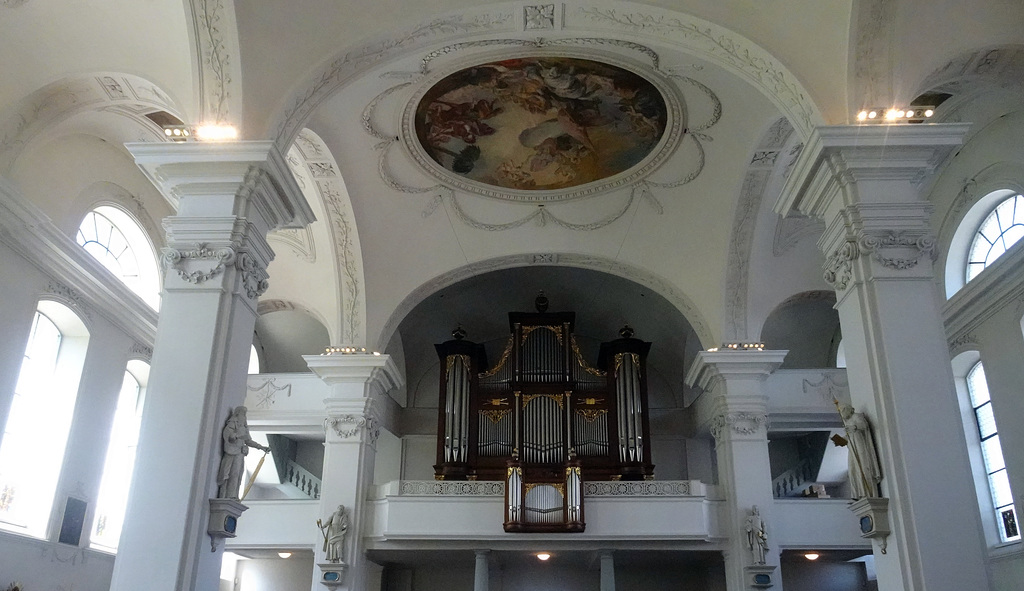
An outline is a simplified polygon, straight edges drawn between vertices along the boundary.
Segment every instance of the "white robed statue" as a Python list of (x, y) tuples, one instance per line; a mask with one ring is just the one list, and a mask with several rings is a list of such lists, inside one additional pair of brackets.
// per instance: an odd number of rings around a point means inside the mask
[(333, 563), (343, 563), (342, 558), (343, 552), (344, 540), (348, 527), (348, 517), (346, 509), (343, 505), (339, 505), (336, 511), (327, 519), (326, 523), (318, 519), (317, 524), (321, 530), (324, 539), (323, 550), (325, 552), (327, 561)]

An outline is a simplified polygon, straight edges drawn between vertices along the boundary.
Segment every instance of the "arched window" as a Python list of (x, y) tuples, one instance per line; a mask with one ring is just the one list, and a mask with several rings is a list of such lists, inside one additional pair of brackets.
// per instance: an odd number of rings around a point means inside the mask
[(93, 547), (111, 550), (116, 550), (122, 527), (128, 492), (133, 471), (140, 428), (141, 414), (149, 370), (149, 365), (136, 359), (128, 362), (120, 392), (111, 430), (90, 540)]
[(1005, 199), (991, 211), (981, 224), (971, 243), (966, 269), (966, 282), (970, 281), (1003, 254), (1014, 244), (1024, 236), (1024, 196), (1018, 194)]
[[(973, 415), (971, 422), (976, 429), (977, 440), (980, 444), (981, 456), (991, 500), (988, 506), (994, 510), (996, 525), (1000, 541), (1007, 542), (1021, 539), (1020, 530), (1015, 513), (1011, 491), (991, 403), (983, 365), (979, 360), (970, 368), (965, 377), (967, 390)], [(970, 441), (975, 441), (974, 436), (969, 436)]]
[(254, 343), (251, 347), (248, 367), (248, 371), (247, 373), (251, 375), (260, 373), (260, 361), (257, 349)]
[(70, 429), (89, 336), (86, 328), (79, 318), (65, 306), (51, 301), (41, 301), (33, 320), (11, 407), (0, 443), (0, 527), (38, 537), (45, 537)]
[(77, 242), (148, 304), (156, 310), (159, 305), (159, 273), (153, 248), (139, 224), (125, 212), (113, 206), (99, 206), (88, 213), (83, 220), (76, 235)]

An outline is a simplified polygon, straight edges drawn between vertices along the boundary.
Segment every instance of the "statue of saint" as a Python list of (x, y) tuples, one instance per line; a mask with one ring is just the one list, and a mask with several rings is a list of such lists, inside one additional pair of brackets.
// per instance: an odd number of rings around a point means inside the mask
[(248, 452), (248, 447), (253, 447), (269, 453), (270, 448), (261, 445), (251, 439), (248, 429), (246, 416), (247, 410), (245, 406), (238, 406), (231, 413), (222, 432), (223, 452), (218, 474), (218, 498), (239, 499), (239, 489), (244, 471), (244, 457)]
[(344, 540), (348, 527), (348, 516), (344, 505), (339, 505), (336, 511), (328, 518), (326, 524), (318, 519), (317, 524), (321, 530), (324, 539), (323, 548), (328, 562), (337, 563), (342, 562)]
[(882, 479), (882, 475), (875, 446), (871, 427), (866, 416), (862, 413), (856, 413), (850, 405), (836, 403), (843, 421), (846, 432), (849, 451), (849, 478), (851, 485), (851, 498), (857, 499), (868, 497), (881, 497), (879, 485)]
[(766, 563), (766, 552), (768, 549), (768, 539), (765, 525), (759, 513), (758, 507), (754, 505), (751, 512), (746, 521), (746, 528), (748, 546), (752, 553), (755, 564), (762, 565)]

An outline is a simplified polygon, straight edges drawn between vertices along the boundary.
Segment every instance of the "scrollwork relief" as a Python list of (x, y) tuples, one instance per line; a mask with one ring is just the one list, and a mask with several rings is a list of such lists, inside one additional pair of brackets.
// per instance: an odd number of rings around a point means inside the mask
[(246, 252), (242, 252), (237, 255), (235, 262), (236, 269), (239, 271), (240, 285), (241, 288), (249, 299), (256, 299), (266, 291), (269, 286), (267, 271), (252, 255)]
[(77, 291), (57, 281), (52, 281), (47, 284), (45, 291), (50, 294), (57, 296), (77, 312), (91, 320), (93, 317), (91, 308), (86, 302), (83, 296)]
[[(859, 250), (863, 254), (873, 253), (875, 259), (885, 267), (896, 270), (905, 270), (915, 267), (923, 256), (935, 257), (936, 241), (932, 235), (913, 235), (903, 232), (891, 231), (882, 234), (866, 233), (861, 235), (858, 241)], [(886, 256), (891, 252), (909, 251), (909, 256)]]
[(979, 343), (978, 337), (971, 333), (966, 333), (958, 336), (949, 342), (949, 350), (951, 354), (965, 348), (971, 348), (976, 347)]
[(823, 275), (824, 281), (839, 291), (847, 289), (853, 277), (853, 263), (859, 255), (857, 243), (853, 241), (847, 241), (829, 255), (825, 263), (825, 269)]

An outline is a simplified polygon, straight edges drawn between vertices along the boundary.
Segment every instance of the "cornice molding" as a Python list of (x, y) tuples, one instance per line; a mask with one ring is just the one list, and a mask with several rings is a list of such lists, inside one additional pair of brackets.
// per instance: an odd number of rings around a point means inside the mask
[(783, 216), (795, 211), (804, 215), (829, 221), (843, 207), (859, 201), (856, 189), (858, 181), (907, 181), (906, 189), (916, 194), (914, 187), (935, 171), (962, 142), (970, 128), (969, 124), (910, 124), (904, 125), (862, 125), (819, 127), (812, 132), (793, 169), (774, 208), (775, 212)]
[(151, 347), (155, 339), (158, 313), (63, 232), (42, 212), (22, 199), (14, 187), (0, 178), (0, 240), (52, 279), (55, 285), (62, 285), (74, 291), (87, 305), (141, 344)]
[(706, 391), (713, 389), (722, 380), (732, 379), (764, 381), (781, 365), (789, 350), (772, 350), (760, 351), (738, 350), (736, 351), (699, 351), (684, 380), (685, 384), (691, 387), (698, 387)]

